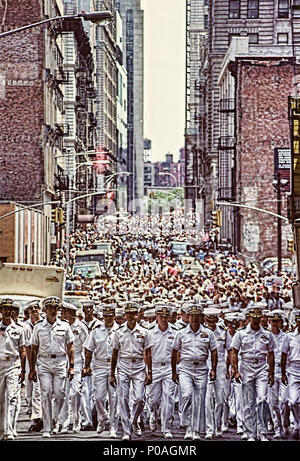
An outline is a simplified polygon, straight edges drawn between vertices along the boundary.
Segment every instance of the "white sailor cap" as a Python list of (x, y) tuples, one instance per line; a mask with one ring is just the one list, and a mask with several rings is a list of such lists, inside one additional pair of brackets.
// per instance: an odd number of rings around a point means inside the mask
[(55, 306), (59, 308), (61, 307), (61, 301), (59, 297), (53, 296), (49, 296), (44, 299), (42, 303), (43, 307), (43, 308), (47, 308), (49, 306)]
[(13, 308), (13, 306), (14, 300), (10, 298), (2, 298), (0, 301), (0, 308), (5, 307), (9, 307)]
[(188, 308), (187, 310), (187, 314), (190, 315), (198, 315), (203, 313), (203, 306), (202, 306), (199, 304), (194, 303), (190, 303)]
[(190, 309), (190, 307), (194, 305), (195, 303), (194, 304), (192, 300), (188, 300), (190, 301), (184, 301), (181, 306), (181, 311), (187, 314)]
[(74, 304), (64, 301), (63, 301), (61, 305), (62, 309), (65, 309), (73, 311), (76, 313), (78, 309)]
[(217, 318), (220, 314), (220, 309), (219, 309), (214, 305), (209, 307), (208, 307), (204, 309), (204, 315), (209, 318)]
[(83, 310), (85, 307), (90, 307), (94, 308), (95, 306), (95, 301), (94, 301), (90, 299), (86, 300), (81, 301), (82, 306)]
[(155, 317), (156, 313), (154, 308), (149, 308), (143, 313), (145, 314), (143, 314), (145, 318), (148, 318)]
[(282, 310), (278, 309), (271, 311), (269, 316), (270, 320), (284, 320), (284, 314)]
[(225, 314), (225, 321), (227, 321), (231, 323), (234, 323), (239, 321), (240, 319), (238, 314), (240, 313), (234, 312), (229, 312)]
[(140, 306), (137, 302), (131, 301), (127, 301), (129, 302), (124, 303), (124, 309), (125, 313), (136, 312), (138, 313), (140, 310)]
[(155, 313), (159, 315), (167, 316), (171, 314), (172, 310), (172, 307), (170, 305), (161, 303), (162, 304), (157, 304), (155, 307)]
[(115, 314), (116, 308), (115, 304), (104, 304), (100, 310), (100, 312), (103, 314), (101, 315), (114, 316)]

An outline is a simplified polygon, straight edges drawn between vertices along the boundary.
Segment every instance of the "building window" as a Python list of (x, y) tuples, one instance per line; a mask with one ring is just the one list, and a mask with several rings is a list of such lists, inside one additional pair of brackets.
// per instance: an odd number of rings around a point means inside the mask
[(300, 43), (300, 33), (298, 32), (296, 33), (294, 33), (293, 36), (293, 40), (294, 44), (295, 44), (299, 45)]
[[(298, 19), (300, 18), (300, 0), (294, 0), (293, 3), (293, 18)], [(296, 7), (297, 9), (294, 8)]]
[(258, 33), (251, 33), (253, 34), (248, 34), (249, 40), (249, 44), (258, 44)]
[(257, 0), (248, 0), (247, 11), (247, 18), (250, 19), (255, 19), (259, 18), (259, 1)]
[(204, 29), (208, 29), (208, 16), (206, 13), (204, 16)]
[(288, 44), (288, 33), (278, 33), (277, 36), (277, 43), (280, 44)]
[(240, 1), (238, 0), (229, 0), (229, 18), (231, 19), (235, 19), (240, 18)]
[(289, 7), (288, 0), (278, 0), (278, 18), (288, 18), (289, 16)]

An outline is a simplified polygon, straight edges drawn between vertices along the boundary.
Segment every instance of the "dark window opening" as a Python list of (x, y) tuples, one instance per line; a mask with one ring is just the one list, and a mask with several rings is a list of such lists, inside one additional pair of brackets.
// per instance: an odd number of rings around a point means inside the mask
[(250, 19), (255, 19), (259, 18), (259, 1), (257, 0), (248, 0), (247, 11), (247, 18)]
[(240, 18), (240, 1), (238, 0), (229, 0), (229, 18), (231, 19), (235, 19)]

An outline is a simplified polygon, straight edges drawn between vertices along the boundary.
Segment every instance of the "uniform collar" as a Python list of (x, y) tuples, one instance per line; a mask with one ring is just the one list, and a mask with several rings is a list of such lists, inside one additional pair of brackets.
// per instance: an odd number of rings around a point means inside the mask
[(154, 333), (161, 332), (163, 334), (170, 332), (171, 332), (172, 329), (171, 328), (170, 323), (168, 323), (168, 327), (167, 328), (164, 332), (160, 330), (160, 329), (157, 323), (156, 324), (154, 328)]
[(189, 333), (191, 333), (195, 335), (199, 334), (200, 332), (204, 330), (204, 328), (202, 324), (201, 323), (197, 332), (194, 332), (191, 328), (190, 324), (188, 324), (186, 328), (186, 332)]
[(54, 323), (52, 324), (49, 322), (48, 321), (46, 317), (45, 318), (43, 322), (43, 325), (47, 325), (52, 327), (51, 328), (55, 327), (56, 325), (60, 325), (62, 324), (62, 320), (57, 317)]
[(144, 329), (144, 328), (137, 323), (136, 324), (134, 328), (132, 329), (134, 330), (130, 330), (128, 327), (127, 322), (127, 320), (124, 325), (125, 325), (124, 328), (124, 330), (126, 330), (132, 333), (137, 330), (141, 331), (139, 330)]
[(258, 330), (256, 331), (251, 328), (251, 324), (249, 323), (246, 328), (246, 332), (248, 333), (252, 333), (256, 334), (256, 333), (264, 331), (268, 331), (269, 330), (264, 330), (260, 324), (260, 326)]

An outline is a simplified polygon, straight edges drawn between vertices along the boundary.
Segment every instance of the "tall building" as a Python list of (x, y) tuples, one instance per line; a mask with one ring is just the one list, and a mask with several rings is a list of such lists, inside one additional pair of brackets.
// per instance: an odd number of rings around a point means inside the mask
[(119, 11), (122, 18), (123, 26), (123, 56), (126, 61), (127, 79), (127, 112), (128, 116), (127, 121), (128, 126), (127, 135), (128, 146), (127, 151), (127, 162), (128, 170), (131, 174), (128, 178), (128, 211), (135, 212), (142, 211), (144, 191), (144, 163), (143, 156), (144, 148), (143, 125), (143, 24), (143, 11), (140, 6), (140, 0), (116, 0), (116, 6)]
[[(62, 64), (62, 39), (60, 33), (60, 23), (51, 23), (42, 27), (36, 27), (10, 35), (1, 40), (0, 55), (0, 70), (2, 86), (0, 104), (0, 138), (0, 200), (23, 205), (52, 202), (56, 195), (56, 176), (59, 172), (55, 159), (56, 156), (62, 155), (62, 135), (63, 107), (61, 86), (57, 83), (56, 78)], [(25, 210), (20, 206), (23, 211), (15, 214), (15, 238), (24, 243), (14, 257), (14, 262), (24, 262), (35, 261), (42, 264), (50, 261), (50, 245), (51, 205), (43, 205), (37, 221), (30, 222), (26, 241), (24, 231), (26, 225)], [(59, 16), (63, 14), (63, 5), (61, 0), (50, 0), (43, 2), (43, 8), (39, 1), (25, 0), (21, 2), (10, 3), (9, 8), (0, 8), (1, 32), (24, 25), (35, 23), (47, 17)], [(6, 220), (1, 225), (3, 231), (0, 238), (1, 254), (6, 257)], [(38, 232), (41, 237), (39, 250), (32, 245), (31, 239)]]
[[(197, 102), (197, 97), (192, 97), (193, 82), (190, 78), (193, 64), (199, 73), (198, 99), (199, 115), (199, 125), (195, 128), (200, 144), (194, 143), (199, 149), (191, 159), (191, 150), (187, 142), (192, 136), (191, 116), (186, 133), (186, 174), (188, 191), (189, 179), (196, 190), (199, 186), (199, 170), (194, 165), (195, 161), (202, 175), (203, 221), (207, 228), (212, 227), (211, 207), (218, 208), (217, 201), (228, 202), (220, 207), (222, 212), (222, 225), (218, 231), (218, 238), (231, 244), (234, 249), (248, 256), (262, 258), (276, 253), (274, 242), (277, 230), (276, 218), (240, 207), (229, 206), (231, 201), (258, 208), (263, 208), (276, 213), (276, 193), (272, 183), (274, 179), (274, 149), (290, 147), (288, 120), (288, 96), (293, 92), (293, 51), (300, 29), (299, 19), (294, 17), (292, 29), (290, 5), (286, 0), (276, 2), (268, 1), (262, 3), (257, 0), (210, 0), (207, 6), (195, 0), (187, 0), (187, 121), (192, 107), (188, 102)], [(207, 9), (208, 17), (205, 21), (207, 28), (207, 44), (203, 49), (204, 55), (195, 50), (195, 63), (192, 57), (192, 24), (193, 10), (197, 5), (202, 16), (195, 21), (201, 30)], [(290, 231), (283, 226), (285, 234)]]
[(128, 176), (126, 175), (127, 171), (127, 74), (126, 65), (123, 53), (123, 30), (122, 19), (118, 10), (116, 12), (116, 28), (117, 32), (116, 45), (117, 84), (117, 174), (116, 180), (117, 182), (117, 209), (127, 211), (127, 190)]
[(106, 25), (96, 25), (95, 47), (96, 51), (95, 61), (96, 69), (96, 121), (97, 125), (96, 154), (96, 159), (98, 163), (96, 167), (97, 187), (100, 193), (96, 198), (96, 214), (100, 214), (107, 209), (111, 200), (115, 201), (116, 197), (117, 181), (115, 175), (110, 183), (113, 190), (113, 194), (108, 198), (104, 192), (108, 181), (107, 176), (114, 174), (117, 170), (118, 143), (117, 124), (117, 89), (118, 83), (117, 76), (116, 53), (116, 42), (117, 38), (116, 31), (115, 4), (115, 0), (94, 0), (95, 8), (96, 11), (108, 11), (112, 12), (115, 19)]
[(196, 212), (202, 199), (205, 165), (202, 161), (202, 154), (205, 147), (205, 140), (201, 128), (201, 124), (205, 116), (203, 102), (203, 83), (205, 76), (200, 72), (205, 63), (207, 48), (208, 18), (208, 8), (206, 0), (186, 0), (186, 109), (185, 132), (185, 197), (187, 206)]
[[(58, 158), (58, 164), (67, 172), (68, 182), (68, 190), (67, 194), (68, 200), (73, 198), (73, 191), (80, 191), (83, 196), (93, 189), (95, 181), (93, 165), (87, 153), (95, 149), (96, 141), (96, 129), (95, 106), (96, 91), (95, 86), (95, 67), (92, 44), (93, 33), (91, 24), (84, 21), (73, 20), (69, 22), (69, 28), (62, 33), (63, 47), (63, 85), (64, 93), (63, 97), (64, 117), (64, 155), (62, 159)], [(94, 198), (86, 197), (73, 203), (70, 212), (70, 230), (74, 229), (76, 222), (84, 222), (94, 214)], [(78, 14), (80, 6), (76, 0), (64, 0), (64, 14)], [(88, 32), (86, 28), (86, 22), (88, 26)]]
[[(0, 185), (1, 215), (5, 214), (5, 202), (8, 202), (11, 211), (17, 211), (9, 220), (5, 219), (1, 221), (0, 246), (0, 257), (9, 262), (31, 262), (40, 264), (49, 263), (51, 258), (51, 243), (53, 250), (60, 245), (64, 237), (64, 227), (51, 221), (52, 201), (59, 200), (64, 207), (70, 185), (70, 173), (67, 162), (69, 149), (71, 154), (87, 149), (92, 138), (92, 129), (88, 120), (89, 88), (89, 75), (93, 73), (91, 50), (81, 21), (68, 20), (56, 21), (12, 34), (1, 40), (0, 55), (0, 80), (1, 84), (0, 97)], [(3, 31), (38, 22), (45, 19), (65, 15), (64, 2), (60, 0), (45, 0), (42, 4), (38, 1), (25, 0), (10, 4), (8, 8), (0, 8), (0, 30)], [(14, 248), (8, 248), (7, 232), (14, 232)], [(66, 8), (77, 6), (72, 2), (67, 1)], [(68, 46), (68, 40), (73, 40), (72, 46)], [(85, 82), (79, 80), (86, 77)], [(34, 208), (26, 209), (30, 205)]]

